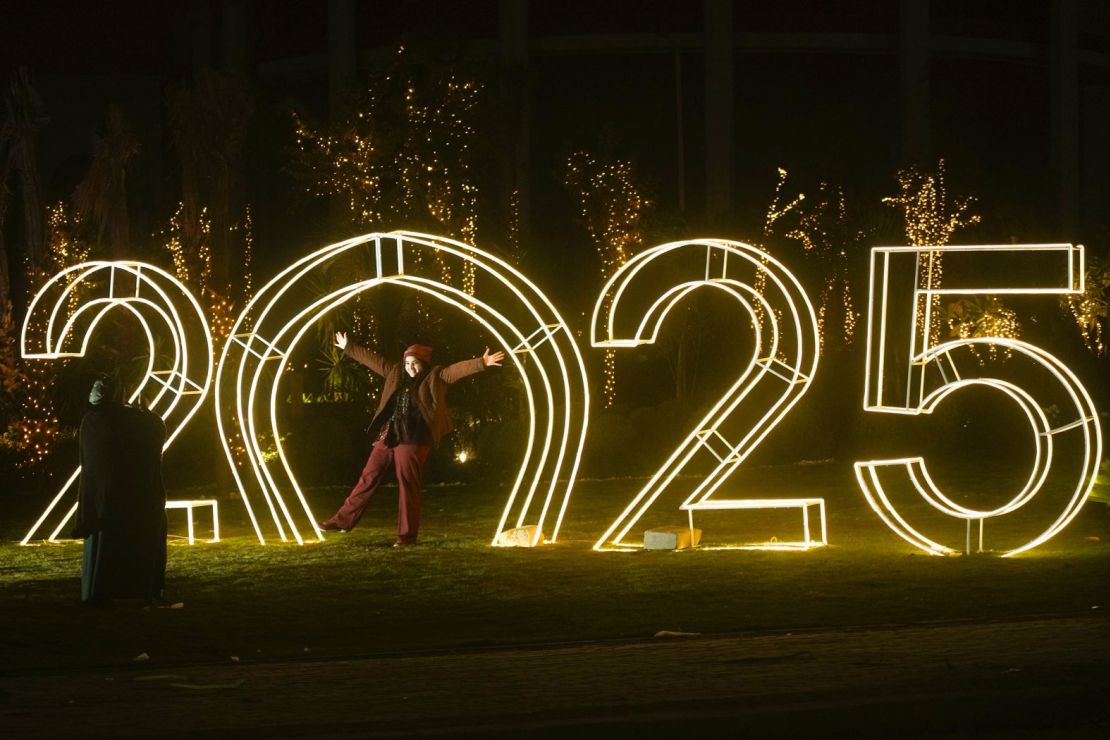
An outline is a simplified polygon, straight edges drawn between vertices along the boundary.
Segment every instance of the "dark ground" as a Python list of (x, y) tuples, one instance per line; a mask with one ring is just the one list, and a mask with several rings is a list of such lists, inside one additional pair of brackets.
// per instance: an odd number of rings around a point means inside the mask
[[(442, 733), (481, 736), (785, 736), (1110, 737), (1110, 545), (1110, 508), (1092, 501), (1062, 535), (1025, 557), (934, 558), (918, 554), (887, 530), (861, 500), (845, 464), (830, 464), (745, 470), (735, 485), (772, 497), (802, 490), (828, 500), (831, 547), (808, 552), (739, 551), (596, 553), (588, 545), (635, 491), (639, 481), (581, 483), (559, 544), (530, 552), (487, 548), (504, 492), (460, 486), (429, 489), (422, 544), (408, 551), (390, 549), (395, 493), (388, 490), (358, 530), (313, 546), (255, 545), (231, 501), (224, 505), (225, 541), (212, 545), (171, 544), (169, 584), (177, 609), (121, 604), (105, 611), (77, 606), (78, 544), (23, 548), (13, 544), (36, 512), (5, 508), (0, 549), (0, 735), (7, 737), (114, 736), (312, 737)], [(756, 516), (706, 522), (707, 537), (796, 537), (797, 521)], [(342, 489), (314, 490), (313, 502), (323, 510), (338, 503)], [(655, 637), (662, 630), (697, 635)]]

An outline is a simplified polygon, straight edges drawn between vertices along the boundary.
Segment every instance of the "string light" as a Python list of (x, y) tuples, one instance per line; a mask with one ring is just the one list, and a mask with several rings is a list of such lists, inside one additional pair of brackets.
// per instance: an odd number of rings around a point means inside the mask
[(242, 288), (243, 304), (248, 303), (253, 295), (253, 257), (254, 245), (252, 212), (249, 203), (245, 208), (242, 226), (243, 259)]
[[(302, 182), (311, 196), (342, 198), (350, 222), (361, 230), (391, 228), (397, 220), (431, 215), (444, 233), (468, 243), (477, 241), (479, 191), (472, 165), (477, 139), (476, 121), (485, 86), (449, 71), (426, 76), (412, 65), (402, 44), (389, 71), (373, 78), (358, 100), (355, 112), (327, 133), (312, 126), (298, 114), (292, 114)], [(461, 265), (458, 285), (465, 293), (474, 294), (476, 274), (473, 264)], [(432, 256), (444, 283), (453, 284), (450, 264), (437, 254)], [(421, 300), (419, 314), (427, 322), (429, 315)]]
[[(951, 338), (968, 339), (982, 337), (1017, 339), (1021, 333), (1015, 312), (1004, 306), (998, 298), (991, 296), (970, 296), (949, 303), (947, 307), (947, 317)], [(1011, 349), (1005, 345), (992, 343), (987, 346), (985, 351), (978, 345), (971, 345), (970, 350), (981, 366), (988, 357), (992, 360), (1010, 358)]]
[[(789, 176), (786, 169), (779, 167), (777, 171), (777, 178), (774, 191), (764, 218), (763, 234), (764, 238), (770, 238), (775, 234), (777, 225), (780, 220), (789, 214), (796, 213), (799, 206), (805, 199), (805, 193), (798, 193), (788, 202), (783, 202), (784, 189)], [(756, 292), (762, 295), (767, 290), (767, 276), (764, 270), (758, 270), (754, 278), (753, 287)], [(756, 320), (762, 322), (764, 318), (764, 307), (759, 301), (752, 305)], [(762, 251), (768, 251), (765, 244), (754, 244)], [(759, 257), (760, 261), (765, 265), (767, 264), (765, 257)]]
[[(600, 162), (587, 152), (578, 150), (567, 159), (564, 178), (564, 184), (576, 200), (584, 223), (601, 261), (602, 279), (609, 280), (631, 256), (633, 249), (644, 243), (643, 220), (653, 203), (643, 192), (636, 180), (632, 165), (628, 162), (619, 160), (606, 164)], [(605, 408), (611, 407), (615, 401), (616, 385), (615, 352), (607, 348), (604, 352), (604, 371), (603, 396)]]
[(205, 295), (208, 290), (212, 272), (212, 258), (210, 245), (212, 223), (207, 214), (207, 208), (202, 208), (198, 216), (195, 243), (191, 244), (186, 231), (184, 220), (184, 202), (180, 202), (176, 211), (170, 219), (168, 227), (157, 235), (162, 241), (162, 248), (169, 253), (172, 259), (175, 277), (184, 284), (189, 285), (197, 295)]
[(519, 188), (513, 188), (510, 194), (507, 230), (507, 237), (511, 255), (515, 263), (520, 264), (523, 256), (523, 246), (521, 240), (521, 213), (520, 192)]
[[(818, 297), (817, 319), (822, 353), (833, 350), (850, 348), (853, 344), (858, 315), (854, 305), (851, 288), (848, 254), (868, 238), (865, 232), (853, 228), (849, 222), (843, 189), (819, 182), (816, 197), (807, 201), (804, 192), (785, 205), (780, 205), (783, 187), (787, 178), (787, 171), (779, 167), (779, 179), (765, 220), (764, 233), (770, 235), (776, 231), (776, 223), (790, 212), (796, 213), (797, 218), (794, 226), (785, 232), (784, 236), (800, 242), (807, 257), (818, 262), (824, 278)], [(758, 276), (757, 290), (765, 287), (766, 275), (762, 271)], [(839, 324), (839, 334), (829, 333), (830, 323)]]
[[(940, 159), (935, 173), (923, 172), (915, 168), (900, 170), (897, 176), (898, 194), (882, 198), (883, 203), (902, 210), (907, 245), (921, 247), (929, 246), (938, 247), (948, 245), (956, 230), (981, 222), (980, 216), (972, 211), (976, 198), (968, 196), (949, 199), (945, 181), (945, 162)], [(919, 268), (919, 281), (925, 290), (941, 289), (943, 270), (943, 253), (937, 250), (926, 250), (921, 253)], [(934, 345), (939, 342), (939, 325), (925, 322), (926, 313), (940, 314), (940, 297), (934, 295), (926, 300), (932, 301), (928, 311), (923, 304), (916, 308), (919, 321), (918, 325)]]
[(20, 471), (29, 472), (45, 461), (61, 434), (60, 424), (54, 412), (49, 393), (50, 387), (45, 370), (38, 365), (21, 362), (15, 338), (15, 327), (10, 303), (4, 306), (0, 321), (0, 378), (2, 385), (7, 422), (0, 436), (0, 446), (14, 453), (14, 465)]
[[(0, 446), (13, 452), (15, 468), (30, 473), (47, 460), (63, 433), (54, 408), (51, 392), (55, 373), (40, 363), (26, 363), (19, 355), (14, 340), (15, 328), (10, 304), (3, 307), (2, 326), (4, 341), (2, 362), (4, 390), (10, 398), (13, 409), (0, 436)], [(81, 235), (83, 223), (63, 201), (47, 207), (47, 247), (44, 261), (40, 264), (25, 263), (29, 285), (34, 292), (46, 281), (47, 276), (88, 259), (92, 247)], [(86, 286), (79, 285), (71, 292), (64, 308), (66, 316), (71, 316), (86, 295)]]
[(1088, 348), (1101, 358), (1107, 354), (1104, 325), (1110, 315), (1110, 259), (1092, 256), (1088, 258), (1085, 279), (1085, 289), (1079, 293), (1062, 297), (1061, 304), (1065, 310), (1071, 313), (1079, 329)]

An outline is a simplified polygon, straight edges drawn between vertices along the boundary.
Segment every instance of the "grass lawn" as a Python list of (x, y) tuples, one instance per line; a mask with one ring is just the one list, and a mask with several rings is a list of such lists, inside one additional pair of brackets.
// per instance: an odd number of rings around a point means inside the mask
[[(830, 546), (806, 552), (728, 550), (598, 553), (590, 545), (639, 488), (643, 481), (583, 481), (576, 489), (559, 543), (529, 551), (488, 547), (506, 491), (475, 486), (432, 487), (425, 492), (423, 527), (419, 547), (395, 551), (396, 490), (382, 490), (358, 529), (320, 544), (257, 544), (237, 501), (221, 501), (223, 542), (190, 546), (176, 538), (170, 544), (167, 596), (184, 607), (147, 609), (124, 603), (108, 609), (86, 609), (78, 604), (80, 543), (20, 547), (16, 543), (36, 514), (40, 502), (0, 503), (0, 617), (5, 643), (3, 670), (127, 664), (144, 651), (154, 664), (267, 660), (565, 641), (648, 638), (660, 630), (724, 633), (916, 623), (944, 620), (987, 620), (1110, 609), (1110, 506), (1092, 501), (1060, 536), (1029, 554), (1008, 560), (990, 556), (943, 558), (926, 556), (899, 539), (870, 511), (857, 488), (848, 462), (744, 469), (729, 484), (730, 491), (758, 497), (823, 496), (828, 504)], [(798, 515), (782, 511), (703, 513), (706, 545), (755, 539), (799, 539)], [(310, 490), (313, 508), (324, 517), (344, 498), (345, 488)], [(683, 515), (671, 508), (654, 510), (635, 529), (682, 523)], [(184, 513), (170, 512), (171, 532), (184, 532)], [(1006, 476), (1000, 474), (975, 483), (990, 486)], [(962, 541), (962, 526), (956, 525), (953, 542)], [(1007, 524), (999, 524), (998, 539), (1005, 540)]]

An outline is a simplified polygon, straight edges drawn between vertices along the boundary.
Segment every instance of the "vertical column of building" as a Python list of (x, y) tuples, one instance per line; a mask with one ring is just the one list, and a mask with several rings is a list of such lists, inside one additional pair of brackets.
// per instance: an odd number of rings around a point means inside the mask
[(1078, 204), (1080, 171), (1079, 148), (1079, 117), (1077, 44), (1078, 40), (1078, 10), (1076, 0), (1057, 0), (1051, 4), (1050, 55), (1051, 164), (1057, 192), (1061, 226), (1065, 234), (1071, 234), (1078, 226)]
[(900, 94), (902, 153), (904, 163), (922, 163), (930, 156), (930, 83), (929, 54), (929, 0), (900, 0), (899, 8), (898, 50), (900, 75)]
[(194, 73), (204, 69), (210, 69), (213, 65), (212, 30), (213, 20), (210, 4), (204, 0), (191, 0), (189, 7), (189, 37), (191, 66)]
[(328, 7), (328, 75), (329, 113), (333, 121), (344, 99), (355, 83), (357, 72), (357, 44), (354, 0), (329, 0)]
[[(328, 0), (328, 83), (329, 121), (334, 126), (337, 122), (344, 102), (357, 82), (357, 39), (354, 0)], [(329, 204), (329, 220), (334, 233), (346, 224), (345, 206), (341, 197), (333, 195)], [(340, 234), (332, 234), (338, 238)]]
[(705, 119), (706, 217), (710, 223), (731, 212), (733, 207), (734, 135), (734, 92), (732, 0), (704, 0)]
[(503, 178), (509, 191), (516, 190), (517, 196), (519, 238), (526, 243), (530, 222), (530, 92), (528, 62), (528, 3), (521, 0), (499, 0), (499, 29), (501, 56), (504, 71), (503, 78), (504, 90), (507, 106), (507, 124), (512, 140), (505, 157)]
[(231, 74), (238, 76), (245, 76), (247, 64), (246, 43), (246, 31), (247, 25), (245, 0), (227, 0), (223, 5), (221, 22), (222, 30), (222, 38), (221, 67)]

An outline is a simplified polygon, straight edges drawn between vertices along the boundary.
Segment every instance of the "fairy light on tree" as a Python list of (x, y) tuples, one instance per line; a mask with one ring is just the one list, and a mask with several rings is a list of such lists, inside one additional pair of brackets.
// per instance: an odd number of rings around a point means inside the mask
[(15, 467), (22, 472), (31, 472), (46, 460), (61, 434), (60, 423), (55, 414), (50, 393), (51, 388), (50, 375), (37, 364), (24, 362), (19, 354), (18, 329), (13, 320), (10, 302), (0, 316), (0, 409), (6, 422), (0, 434), (0, 446), (13, 454)]
[[(818, 298), (818, 324), (822, 353), (852, 347), (858, 315), (852, 297), (849, 266), (849, 252), (856, 253), (868, 237), (866, 233), (853, 227), (848, 218), (845, 197), (842, 188), (821, 182), (814, 197), (802, 204), (800, 196), (795, 202), (798, 218), (796, 226), (786, 232), (785, 236), (799, 241), (807, 256), (817, 261), (824, 279)], [(830, 331), (831, 326), (839, 326), (839, 332)]]
[[(586, 151), (577, 151), (567, 158), (563, 183), (575, 200), (584, 223), (601, 261), (602, 281), (607, 280), (630, 258), (634, 249), (644, 243), (643, 221), (653, 202), (643, 194), (643, 189), (637, 181), (631, 163), (619, 159), (605, 164)], [(604, 353), (604, 375), (603, 398), (606, 407), (612, 407), (616, 393), (615, 352), (608, 348)]]
[[(241, 221), (232, 225), (229, 230), (232, 237), (239, 236), (243, 262), (239, 275), (240, 290), (237, 301), (234, 288), (229, 284), (223, 291), (218, 290), (210, 283), (203, 286), (200, 290), (208, 311), (214, 351), (219, 352), (231, 333), (241, 305), (245, 305), (251, 300), (252, 292), (253, 227), (250, 205), (244, 207), (244, 217)], [(202, 242), (201, 258), (205, 259), (210, 252)], [(211, 223), (202, 223), (202, 233), (210, 233)], [(211, 280), (211, 271), (206, 279)], [(199, 272), (204, 277), (204, 269)]]
[(776, 231), (776, 224), (784, 217), (797, 209), (806, 197), (804, 193), (799, 193), (787, 202), (783, 203), (783, 196), (786, 183), (789, 177), (788, 171), (780, 166), (777, 170), (777, 180), (773, 195), (767, 210), (764, 221), (763, 233), (765, 237), (773, 235)]
[(231, 284), (219, 287), (214, 282), (213, 253), (214, 226), (206, 208), (199, 210), (197, 224), (187, 225), (185, 204), (180, 204), (165, 229), (156, 236), (162, 248), (171, 257), (173, 274), (197, 296), (206, 310), (209, 320), (215, 351), (219, 351), (229, 336), (239, 311), (240, 299), (243, 305), (250, 300), (253, 251), (253, 227), (249, 206), (245, 207), (243, 220), (228, 227), (228, 242), (237, 238), (241, 246), (243, 264), (236, 273), (240, 287), (238, 301), (235, 296), (236, 291)]
[[(447, 65), (427, 65), (417, 62), (403, 45), (385, 69), (373, 74), (364, 90), (353, 100), (351, 112), (328, 130), (310, 123), (300, 113), (293, 112), (295, 144), (293, 170), (310, 196), (336, 198), (343, 204), (346, 218), (359, 230), (387, 230), (406, 225), (447, 234), (470, 244), (477, 242), (480, 189), (473, 168), (478, 141), (476, 121), (484, 92), (483, 84), (463, 78)], [(473, 266), (462, 268), (459, 287), (473, 295), (475, 275)], [(443, 281), (453, 282), (448, 265), (441, 260), (437, 262)]]
[[(83, 221), (63, 202), (58, 202), (47, 208), (47, 243), (46, 264), (39, 267), (28, 266), (31, 276), (31, 282), (36, 288), (51, 276), (70, 266), (87, 261), (92, 251), (91, 245), (81, 235)], [(82, 297), (82, 292), (79, 288), (72, 293), (68, 309), (70, 316)]]
[(178, 208), (170, 219), (167, 228), (158, 235), (162, 243), (162, 247), (172, 258), (174, 276), (201, 295), (206, 291), (211, 274), (211, 253), (208, 242), (211, 232), (211, 221), (207, 217), (207, 209), (201, 209), (197, 226), (194, 232), (200, 236), (191, 245), (186, 237), (187, 231), (184, 224), (184, 203), (179, 203)]
[[(981, 217), (972, 211), (976, 199), (970, 196), (949, 198), (945, 181), (945, 163), (940, 159), (935, 173), (923, 172), (915, 168), (900, 170), (897, 176), (898, 194), (882, 198), (883, 203), (899, 209), (903, 214), (906, 240), (909, 246), (946, 246), (958, 229), (979, 223)], [(938, 289), (941, 285), (943, 271), (942, 256), (934, 251), (930, 251), (921, 258), (920, 271), (922, 289)], [(935, 324), (929, 328), (931, 341), (939, 340), (940, 325)], [(919, 326), (924, 323), (924, 306), (917, 306)], [(934, 297), (933, 309), (939, 312), (939, 299)]]
[[(777, 178), (775, 187), (765, 215), (762, 235), (765, 240), (774, 237), (782, 228), (779, 223), (782, 219), (789, 215), (797, 216), (799, 208), (807, 196), (800, 192), (788, 200), (784, 198), (785, 188), (789, 175), (786, 169), (779, 167), (777, 171)], [(766, 290), (767, 277), (764, 270), (759, 270), (755, 276), (754, 289), (761, 294)], [(762, 321), (763, 307), (757, 303), (753, 307), (757, 319)], [(755, 245), (764, 250), (764, 245)]]
[(519, 267), (523, 256), (523, 247), (521, 239), (521, 213), (520, 192), (519, 188), (513, 188), (510, 194), (509, 201), (507, 225), (507, 240), (512, 259)]
[[(1010, 339), (1017, 339), (1021, 332), (1016, 313), (1004, 305), (996, 296), (968, 296), (950, 302), (946, 307), (946, 316), (950, 338), (967, 339), (979, 337), (996, 337)], [(995, 360), (1001, 356), (1004, 360), (1012, 354), (1010, 349), (1000, 349), (998, 344), (989, 344), (985, 350), (979, 345), (971, 345), (970, 350), (982, 366), (985, 362), (985, 357)]]
[(1061, 306), (1072, 315), (1081, 333), (1088, 348), (1099, 357), (1103, 357), (1107, 354), (1106, 337), (1106, 325), (1110, 319), (1110, 257), (1088, 256), (1086, 266), (1085, 289), (1082, 294), (1061, 297)]
[[(52, 401), (52, 387), (56, 372), (43, 363), (23, 360), (19, 353), (17, 337), (19, 329), (14, 325), (10, 304), (5, 306), (0, 321), (0, 331), (3, 337), (0, 350), (0, 402), (7, 422), (0, 436), (0, 446), (13, 453), (16, 468), (25, 472), (35, 471), (46, 460), (63, 432)], [(47, 207), (46, 250), (41, 264), (26, 263), (30, 296), (50, 276), (69, 266), (88, 260), (92, 247), (82, 236), (82, 222), (65, 203), (59, 202)], [(80, 290), (74, 292), (67, 308), (71, 314), (80, 300)]]
[(244, 217), (241, 228), (243, 237), (243, 261), (242, 286), (242, 297), (244, 305), (253, 297), (253, 276), (252, 278), (254, 241), (253, 232), (253, 222), (251, 209), (248, 204), (245, 208)]

